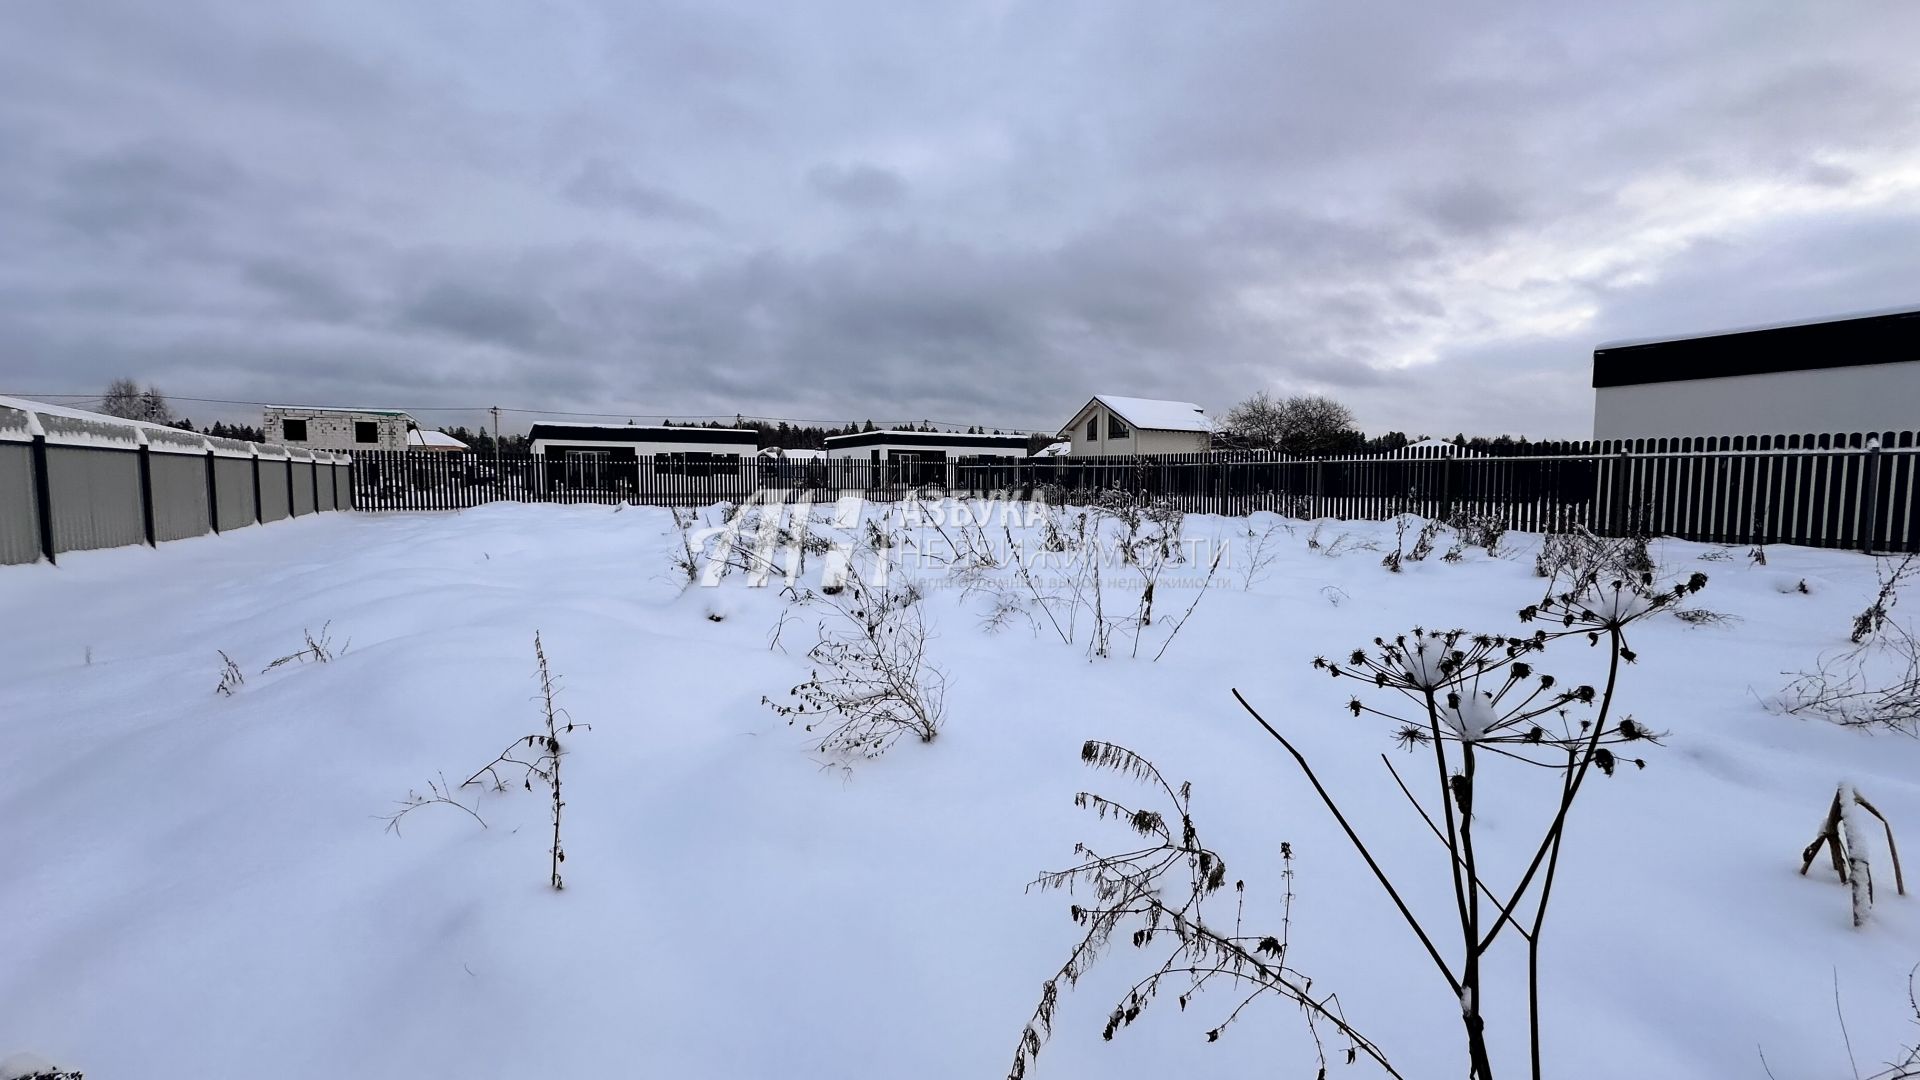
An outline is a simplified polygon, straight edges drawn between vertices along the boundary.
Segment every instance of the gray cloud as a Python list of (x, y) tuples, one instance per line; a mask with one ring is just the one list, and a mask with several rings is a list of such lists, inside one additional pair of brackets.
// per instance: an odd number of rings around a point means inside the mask
[(77, 158), (59, 170), (54, 216), (69, 226), (95, 237), (136, 236), (154, 233), (177, 233), (203, 227), (240, 188), (240, 170), (223, 155), (196, 146), (163, 142), (144, 142), (120, 146), (104, 153)]
[(643, 219), (655, 219), (713, 226), (718, 220), (712, 209), (656, 186), (639, 181), (625, 166), (605, 158), (596, 157), (586, 161), (563, 189), (566, 197), (589, 208), (621, 210)]
[(831, 201), (853, 209), (873, 209), (891, 207), (906, 198), (908, 187), (904, 178), (892, 170), (867, 163), (856, 163), (849, 165), (818, 165), (807, 173), (807, 183), (814, 192)]
[(1096, 3), (953, 5), (929, 11), (585, 0), (485, 11), (447, 1), (333, 6), (20, 2), (0, 50), (0, 391), (87, 391), (125, 373), (190, 396), (675, 413), (942, 419), (1050, 429), (1093, 391), (1196, 399), (1217, 410), (1258, 389), (1336, 393), (1374, 430), (1584, 435), (1591, 347), (1602, 340), (1920, 301), (1920, 73), (1906, 56), (1920, 9), (1891, 2), (1846, 19), (1786, 6), (1758, 18), (1739, 0), (1597, 7), (1205, 8)]

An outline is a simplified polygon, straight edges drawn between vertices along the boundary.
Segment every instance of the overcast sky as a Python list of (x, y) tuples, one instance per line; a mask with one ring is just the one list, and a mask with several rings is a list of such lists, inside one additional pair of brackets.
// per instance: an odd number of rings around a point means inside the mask
[[(4, 0), (0, 19), (0, 392), (92, 392), (124, 374), (184, 396), (406, 407), (500, 406), (600, 412), (933, 420), (1056, 428), (1093, 392), (1195, 400), (1216, 413), (1255, 390), (1326, 392), (1350, 404), (1368, 431), (1588, 436), (1591, 351), (1596, 342), (1920, 302), (1920, 4), (1704, 3), (1541, 5), (1032, 2), (830, 4), (555, 0), (539, 3)], [(186, 404), (197, 420), (258, 414)], [(478, 415), (420, 412), (426, 423), (477, 423)]]

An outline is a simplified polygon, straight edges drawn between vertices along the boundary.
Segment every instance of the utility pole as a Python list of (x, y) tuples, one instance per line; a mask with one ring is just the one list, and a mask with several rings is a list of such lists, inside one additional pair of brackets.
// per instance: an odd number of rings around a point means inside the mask
[(501, 485), (504, 479), (501, 464), (501, 450), (499, 426), (500, 409), (497, 405), (489, 409), (493, 419), (495, 460), (495, 486)]

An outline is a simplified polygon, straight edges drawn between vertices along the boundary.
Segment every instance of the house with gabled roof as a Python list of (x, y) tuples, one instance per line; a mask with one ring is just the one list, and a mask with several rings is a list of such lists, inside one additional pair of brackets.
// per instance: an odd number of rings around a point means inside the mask
[(1070, 442), (1066, 457), (1092, 456), (1198, 453), (1209, 451), (1216, 426), (1199, 405), (1187, 402), (1096, 394), (1060, 430), (1059, 437)]

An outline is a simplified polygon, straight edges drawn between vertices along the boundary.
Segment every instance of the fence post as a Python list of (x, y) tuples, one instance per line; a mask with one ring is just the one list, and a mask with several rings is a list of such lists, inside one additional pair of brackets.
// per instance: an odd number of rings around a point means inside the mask
[(1451, 520), (1453, 513), (1455, 451), (1448, 450), (1441, 458), (1441, 486), (1440, 517), (1442, 521)]
[(42, 433), (32, 436), (31, 456), (40, 545), (42, 553), (50, 565), (56, 564), (54, 529), (46, 436)]
[(210, 531), (214, 534), (220, 533), (218, 495), (215, 452), (210, 448), (205, 457), (205, 475)]
[(138, 471), (145, 540), (150, 547), (157, 546), (151, 472), (150, 449), (142, 435), (140, 444), (137, 448), (138, 462)]
[(1874, 537), (1877, 530), (1877, 521), (1880, 498), (1880, 483), (1882, 460), (1882, 446), (1878, 435), (1871, 435), (1867, 443), (1867, 473), (1863, 490), (1866, 501), (1865, 512), (1862, 516), (1861, 549), (1864, 554), (1874, 555)]
[(262, 490), (260, 472), (260, 458), (256, 448), (251, 457), (252, 474), (253, 499), (255, 506), (256, 524), (264, 524), (264, 514), (262, 502)]
[(1627, 486), (1630, 463), (1629, 453), (1624, 442), (1612, 457), (1610, 503), (1609, 518), (1607, 524), (1607, 533), (1618, 536), (1626, 535), (1626, 520), (1628, 504)]

